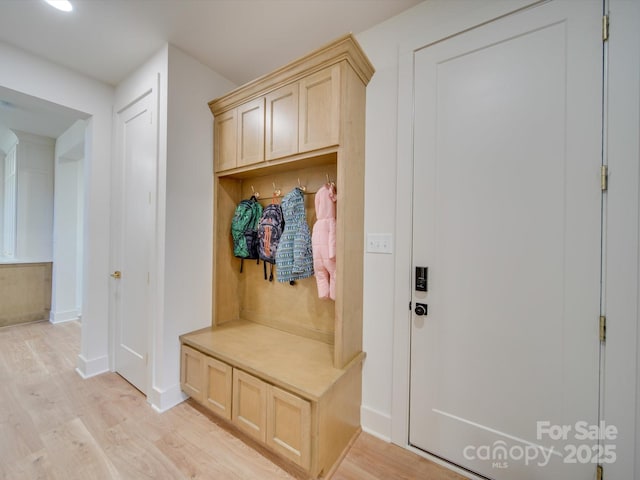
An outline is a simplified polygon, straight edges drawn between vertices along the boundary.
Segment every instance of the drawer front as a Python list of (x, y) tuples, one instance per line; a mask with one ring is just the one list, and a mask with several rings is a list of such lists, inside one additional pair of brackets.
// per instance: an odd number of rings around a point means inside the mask
[(233, 369), (233, 395), (232, 420), (235, 425), (244, 432), (256, 439), (264, 443), (266, 438), (267, 384), (253, 376), (239, 370)]
[(180, 378), (182, 390), (197, 402), (203, 403), (205, 385), (204, 368), (205, 356), (197, 350), (185, 345), (181, 345), (181, 374)]
[(273, 450), (308, 470), (310, 466), (311, 438), (311, 406), (310, 402), (273, 386), (269, 386), (267, 408), (267, 443)]
[(206, 357), (204, 363), (206, 387), (204, 391), (204, 404), (206, 408), (226, 419), (231, 420), (232, 404), (232, 367), (220, 361), (210, 357)]

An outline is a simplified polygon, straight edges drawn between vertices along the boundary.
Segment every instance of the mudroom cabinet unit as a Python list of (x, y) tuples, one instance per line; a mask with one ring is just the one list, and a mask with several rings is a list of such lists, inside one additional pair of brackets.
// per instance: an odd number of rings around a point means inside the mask
[[(198, 402), (310, 476), (319, 478), (329, 473), (360, 429), (362, 350), (362, 307), (365, 91), (374, 69), (352, 36), (347, 35), (208, 104), (214, 117), (214, 183), (213, 306), (211, 327), (182, 335), (181, 380), (182, 390)], [(337, 191), (336, 216), (336, 300), (319, 299), (314, 277), (287, 283), (265, 281), (263, 265), (245, 259), (242, 270), (240, 259), (234, 257), (230, 226), (237, 203), (255, 194), (264, 206), (297, 187), (304, 191), (306, 215), (310, 228), (316, 220), (314, 194), (321, 186), (334, 181)]]

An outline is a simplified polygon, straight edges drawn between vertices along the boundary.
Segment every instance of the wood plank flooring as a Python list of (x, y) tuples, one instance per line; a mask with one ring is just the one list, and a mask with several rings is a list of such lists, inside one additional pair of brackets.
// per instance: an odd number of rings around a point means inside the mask
[[(233, 431), (222, 427), (189, 402), (185, 402), (162, 414), (155, 412), (141, 393), (116, 374), (108, 373), (84, 381), (75, 371), (80, 337), (80, 324), (76, 322), (54, 325), (46, 322), (0, 328), (0, 478), (8, 480), (39, 479), (64, 480), (152, 479), (289, 480), (295, 477), (260, 453), (235, 436)], [(464, 478), (403, 449), (362, 433), (333, 475), (333, 480), (387, 480), (391, 479), (460, 480)]]

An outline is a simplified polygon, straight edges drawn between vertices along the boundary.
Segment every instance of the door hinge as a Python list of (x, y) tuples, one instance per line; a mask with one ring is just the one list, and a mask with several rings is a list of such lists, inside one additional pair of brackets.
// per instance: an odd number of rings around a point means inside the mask
[(601, 465), (597, 465), (596, 478), (596, 480), (603, 480), (603, 466)]
[(607, 341), (606, 340), (606, 316), (600, 316), (599, 321), (599, 337), (601, 342)]
[(608, 41), (609, 37), (609, 16), (605, 14), (602, 18), (602, 41), (604, 42)]
[(608, 189), (608, 166), (606, 165), (602, 165), (601, 168), (601, 190), (603, 191), (607, 191)]
[(409, 309), (411, 312), (412, 308), (412, 303), (410, 300), (409, 305)]

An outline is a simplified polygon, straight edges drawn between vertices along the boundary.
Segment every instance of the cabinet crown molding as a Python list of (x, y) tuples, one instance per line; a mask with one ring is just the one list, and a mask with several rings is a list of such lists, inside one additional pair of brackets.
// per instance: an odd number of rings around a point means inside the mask
[(372, 64), (353, 35), (349, 33), (318, 49), (286, 65), (233, 90), (224, 96), (210, 101), (209, 106), (214, 116), (255, 98), (324, 68), (342, 61), (348, 62), (366, 87), (375, 71)]

